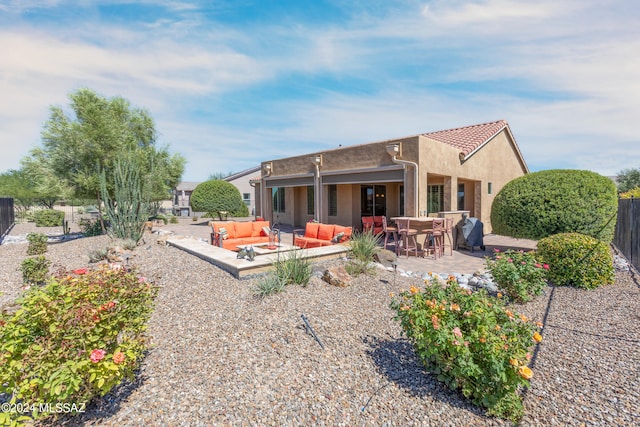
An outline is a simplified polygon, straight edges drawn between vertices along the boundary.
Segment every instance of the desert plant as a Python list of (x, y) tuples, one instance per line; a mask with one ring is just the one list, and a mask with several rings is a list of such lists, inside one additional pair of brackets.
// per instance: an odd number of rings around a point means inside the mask
[(35, 221), (37, 227), (45, 227), (62, 226), (66, 214), (62, 211), (50, 209), (43, 209), (35, 212)]
[(286, 285), (279, 276), (278, 276), (273, 272), (269, 272), (259, 278), (253, 290), (254, 294), (259, 297), (263, 298), (268, 296), (282, 291), (285, 289)]
[(50, 261), (43, 255), (40, 255), (32, 257), (26, 258), (22, 261), (20, 269), (22, 273), (23, 283), (28, 284), (41, 285), (45, 283), (47, 278)]
[(110, 222), (109, 234), (114, 237), (124, 239), (131, 239), (137, 242), (142, 238), (144, 232), (143, 228), (150, 215), (151, 209), (151, 191), (147, 183), (143, 181), (140, 172), (141, 167), (139, 160), (131, 152), (117, 159), (113, 168), (111, 181), (114, 183), (113, 200), (107, 189), (107, 178), (105, 170), (101, 175), (100, 184), (106, 215)]
[(26, 237), (28, 242), (27, 255), (39, 255), (43, 254), (47, 252), (47, 242), (48, 238), (46, 234), (40, 233), (28, 233)]
[(173, 215), (169, 217), (169, 223), (173, 224), (177, 224), (179, 221), (178, 222), (178, 217)]
[(207, 212), (208, 216), (216, 216), (222, 221), (222, 216), (221, 212), (227, 212), (229, 216), (241, 217), (248, 216), (248, 208), (244, 203), (241, 195), (238, 189), (232, 184), (226, 181), (220, 180), (209, 180), (198, 185), (191, 194), (190, 201), (191, 207), (194, 212)]
[(81, 409), (94, 397), (104, 395), (125, 378), (132, 379), (145, 351), (145, 336), (146, 324), (151, 314), (157, 288), (144, 278), (122, 268), (113, 269), (105, 265), (94, 272), (83, 268), (52, 278), (47, 285), (29, 292), (19, 301), (21, 308), (13, 315), (0, 313), (0, 392), (12, 403), (19, 403), (25, 408), (36, 408), (25, 413), (0, 412), (0, 425), (15, 425), (27, 415), (33, 418), (44, 418), (52, 413), (39, 411), (40, 403), (74, 404)]
[(547, 170), (522, 176), (507, 183), (496, 196), (492, 204), (491, 221), (494, 233), (512, 237), (538, 240), (559, 233), (576, 232), (592, 236), (608, 243), (612, 241), (615, 227), (618, 202), (616, 187), (611, 179), (590, 171), (570, 170)]
[(116, 243), (123, 248), (123, 249), (131, 251), (136, 249), (138, 244), (137, 242), (132, 239), (125, 239), (121, 240)]
[(379, 251), (378, 242), (379, 237), (369, 232), (360, 232), (355, 230), (349, 241), (349, 261), (345, 266), (346, 271), (352, 276), (356, 276), (369, 273), (372, 269), (371, 264), (375, 259), (375, 254)]
[(90, 237), (102, 235), (103, 231), (102, 226), (100, 222), (96, 220), (82, 220), (79, 224), (82, 234), (86, 237)]
[(535, 325), (523, 315), (518, 315), (505, 307), (503, 301), (491, 297), (483, 290), (474, 293), (462, 289), (451, 276), (446, 287), (426, 281), (426, 286), (421, 290), (414, 286), (392, 300), (391, 307), (396, 313), (395, 319), (399, 320), (405, 334), (413, 343), (417, 356), (431, 373), (452, 389), (460, 391), (475, 404), (486, 407), (490, 414), (515, 421), (523, 416), (523, 405), (518, 393), (520, 388), (527, 385), (534, 372), (527, 366), (532, 356), (531, 347), (542, 339)]
[(546, 277), (556, 285), (561, 286), (565, 285), (588, 289), (592, 289), (605, 284), (613, 283), (615, 279), (613, 261), (609, 245), (592, 237), (576, 233), (561, 233), (538, 241), (537, 250), (538, 255), (550, 266)]
[(293, 284), (299, 284), (305, 286), (308, 284), (312, 274), (311, 264), (308, 258), (304, 258), (297, 250), (288, 252), (274, 263), (274, 274), (278, 277), (280, 281), (286, 285)]
[(505, 291), (509, 298), (519, 303), (530, 301), (534, 297), (541, 294), (546, 285), (545, 276), (545, 272), (549, 269), (549, 265), (541, 263), (536, 260), (534, 252), (529, 252), (510, 250), (502, 252), (495, 248), (493, 259), (486, 258), (486, 264), (499, 288)]
[(355, 230), (349, 241), (349, 256), (352, 258), (365, 263), (369, 263), (373, 261), (375, 256), (379, 249), (378, 244), (379, 236), (373, 234), (368, 232), (360, 232)]
[(108, 259), (108, 256), (109, 248), (105, 247), (104, 248), (100, 248), (93, 250), (91, 250), (88, 254), (89, 260), (91, 263), (95, 263), (104, 260)]

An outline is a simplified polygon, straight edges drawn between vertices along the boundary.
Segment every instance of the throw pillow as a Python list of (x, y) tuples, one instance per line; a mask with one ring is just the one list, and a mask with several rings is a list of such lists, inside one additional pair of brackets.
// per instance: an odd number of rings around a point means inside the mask
[(223, 240), (225, 240), (229, 238), (228, 233), (226, 229), (227, 228), (222, 227), (220, 229), (219, 227), (219, 232)]
[(337, 234), (331, 239), (332, 244), (333, 243), (339, 243), (341, 239), (344, 235), (346, 233), (342, 232), (341, 232)]

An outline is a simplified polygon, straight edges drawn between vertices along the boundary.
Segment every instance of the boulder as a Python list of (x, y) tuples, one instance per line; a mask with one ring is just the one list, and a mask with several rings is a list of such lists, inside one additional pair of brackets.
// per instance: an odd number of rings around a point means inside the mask
[(343, 266), (339, 266), (335, 267), (331, 267), (324, 271), (323, 278), (324, 281), (331, 285), (341, 287), (348, 287), (351, 283), (351, 276), (347, 272)]
[(386, 249), (382, 249), (377, 251), (374, 257), (376, 261), (382, 265), (387, 268), (392, 268), (394, 263), (397, 259), (397, 255), (393, 252)]

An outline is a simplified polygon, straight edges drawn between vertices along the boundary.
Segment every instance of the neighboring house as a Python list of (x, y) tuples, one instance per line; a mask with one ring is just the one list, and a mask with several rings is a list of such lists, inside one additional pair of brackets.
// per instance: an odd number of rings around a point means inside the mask
[(244, 202), (247, 206), (250, 215), (255, 215), (256, 209), (255, 195), (256, 193), (252, 181), (261, 168), (260, 165), (252, 168), (239, 172), (223, 178), (223, 180), (231, 183), (239, 190)]
[(192, 211), (190, 205), (190, 198), (193, 191), (200, 182), (180, 182), (177, 187), (173, 191), (173, 214), (177, 216), (192, 216)]
[(326, 223), (350, 225), (360, 228), (362, 216), (381, 215), (392, 216), (456, 215), (468, 210), (470, 216), (479, 218), (485, 225), (485, 233), (491, 232), (490, 215), (493, 198), (508, 181), (528, 173), (528, 168), (505, 120), (428, 133), (397, 139), (344, 147), (300, 156), (261, 162), (261, 180), (255, 182), (258, 214), (273, 222), (301, 225), (311, 219)]

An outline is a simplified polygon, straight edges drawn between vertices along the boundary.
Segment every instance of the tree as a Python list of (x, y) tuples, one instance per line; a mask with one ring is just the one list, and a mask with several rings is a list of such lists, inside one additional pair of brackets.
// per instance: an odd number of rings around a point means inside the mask
[(627, 192), (635, 188), (640, 187), (640, 169), (624, 169), (618, 173), (617, 177), (618, 187), (618, 192), (622, 193)]
[(17, 170), (10, 170), (7, 172), (0, 174), (0, 197), (4, 196), (13, 198), (15, 207), (18, 212), (25, 212), (33, 206), (35, 202), (37, 194), (33, 183), (23, 171)]
[(222, 180), (227, 177), (233, 175), (233, 172), (224, 173), (222, 172), (216, 172), (209, 175), (208, 180)]
[(525, 175), (508, 182), (496, 196), (492, 205), (491, 222), (494, 233), (511, 237), (538, 240), (559, 233), (578, 232), (602, 240), (608, 243), (612, 241), (615, 228), (618, 203), (616, 188), (611, 179), (590, 171), (570, 170), (548, 170)]
[[(143, 181), (150, 183), (152, 197), (156, 200), (163, 200), (169, 198), (171, 189), (177, 185), (184, 171), (185, 159), (178, 154), (170, 155), (166, 148), (159, 149), (155, 146), (156, 136), (154, 121), (145, 110), (132, 107), (128, 101), (121, 97), (105, 98), (88, 89), (81, 89), (69, 95), (73, 115), (66, 115), (61, 107), (51, 107), (50, 117), (46, 123), (42, 132), (42, 147), (31, 150), (31, 159), (25, 160), (26, 164), (35, 162), (41, 164), (66, 186), (72, 188), (76, 198), (93, 198), (99, 202), (101, 198), (100, 177), (103, 171), (110, 171), (114, 166), (116, 159), (124, 153), (130, 153), (139, 159), (140, 174)], [(108, 179), (105, 189), (113, 199), (115, 189), (114, 182)]]
[(198, 185), (191, 194), (190, 201), (193, 212), (206, 212), (210, 216), (217, 215), (221, 221), (222, 217), (221, 212), (227, 212), (232, 216), (248, 216), (248, 210), (242, 199), (240, 192), (233, 184), (222, 180), (209, 180)]
[(72, 193), (72, 189), (67, 186), (65, 182), (54, 175), (50, 167), (45, 163), (46, 159), (35, 157), (29, 157), (21, 159), (22, 171), (32, 184), (35, 194), (34, 198), (36, 203), (49, 209), (53, 209), (55, 201), (68, 198)]

